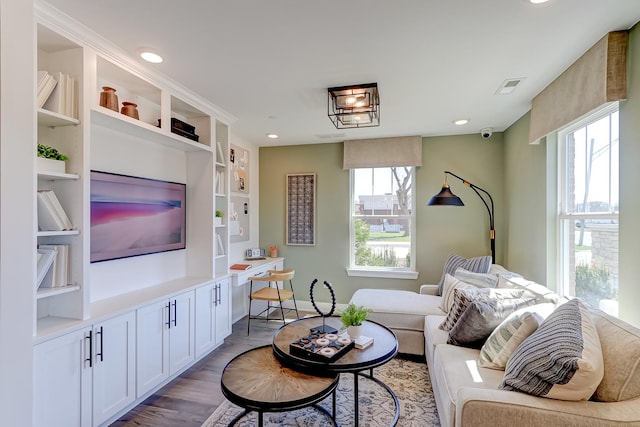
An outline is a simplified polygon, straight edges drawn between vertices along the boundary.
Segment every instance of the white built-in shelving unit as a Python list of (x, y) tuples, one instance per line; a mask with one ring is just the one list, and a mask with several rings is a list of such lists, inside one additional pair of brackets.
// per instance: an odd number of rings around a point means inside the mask
[[(68, 156), (65, 173), (34, 170), (38, 189), (52, 189), (72, 222), (73, 230), (39, 232), (36, 218), (33, 233), (38, 244), (65, 244), (70, 246), (70, 283), (66, 286), (40, 289), (33, 285), (34, 320), (34, 382), (40, 395), (57, 396), (53, 401), (34, 402), (34, 425), (106, 425), (131, 405), (140, 400), (221, 343), (231, 330), (228, 215), (230, 125), (234, 118), (214, 105), (163, 76), (156, 74), (81, 25), (43, 3), (36, 6), (37, 70), (66, 73), (78, 81), (78, 117), (70, 117), (42, 108), (35, 108), (38, 143), (51, 146)], [(90, 259), (91, 224), (90, 207), (90, 174), (92, 170), (186, 183), (186, 249), (91, 264)], [(120, 102), (131, 101), (137, 104), (139, 120), (98, 105), (103, 85), (115, 88)], [(153, 372), (155, 358), (161, 362), (167, 355), (146, 353), (155, 345), (175, 353), (178, 344), (185, 355), (178, 367), (162, 373)], [(150, 335), (155, 317), (166, 325), (176, 307), (181, 307), (178, 316), (185, 316), (187, 326), (168, 334)], [(56, 380), (57, 370), (48, 363), (49, 358), (65, 365), (80, 351), (85, 357), (67, 365), (77, 371), (62, 389)], [(119, 354), (119, 363), (100, 368), (100, 354), (103, 337), (112, 336), (111, 352)], [(195, 126), (200, 140), (196, 141), (171, 132), (172, 117)], [(143, 371), (136, 376), (136, 366), (144, 367), (149, 376), (161, 375), (154, 387), (146, 388), (139, 384)], [(216, 224), (214, 218), (217, 209), (224, 213), (223, 224)], [(136, 349), (135, 338), (145, 338), (145, 349)], [(96, 396), (122, 399), (116, 402), (96, 401)], [(33, 209), (38, 204), (34, 190)]]

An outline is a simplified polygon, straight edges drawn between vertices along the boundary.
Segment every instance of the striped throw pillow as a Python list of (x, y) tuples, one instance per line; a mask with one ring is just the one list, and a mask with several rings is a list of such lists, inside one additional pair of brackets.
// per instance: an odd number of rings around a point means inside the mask
[(545, 303), (523, 308), (511, 314), (505, 319), (500, 324), (490, 335), (481, 349), (478, 359), (478, 365), (487, 368), (500, 370), (504, 370), (507, 362), (517, 347), (530, 335), (536, 330), (543, 321), (553, 310), (555, 305), (551, 303)]
[(573, 299), (557, 307), (532, 335), (524, 340), (507, 362), (504, 378), (499, 388), (511, 391), (517, 391), (548, 398), (573, 401), (588, 400), (593, 394), (604, 376), (603, 355), (597, 330), (587, 307), (578, 299)]
[(483, 256), (466, 259), (454, 254), (449, 254), (448, 258), (447, 258), (441, 278), (438, 284), (438, 295), (442, 295), (443, 287), (446, 274), (455, 275), (455, 271), (460, 267), (469, 271), (480, 273), (488, 273), (491, 267), (492, 261), (491, 256)]

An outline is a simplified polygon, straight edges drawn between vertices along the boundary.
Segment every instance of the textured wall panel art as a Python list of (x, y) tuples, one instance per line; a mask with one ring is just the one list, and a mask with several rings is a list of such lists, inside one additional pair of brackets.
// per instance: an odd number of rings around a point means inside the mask
[(315, 229), (316, 225), (315, 217), (316, 203), (315, 197), (316, 175), (311, 173), (305, 173), (303, 174), (287, 174), (287, 212), (286, 235), (286, 243), (289, 245), (315, 245), (316, 231)]

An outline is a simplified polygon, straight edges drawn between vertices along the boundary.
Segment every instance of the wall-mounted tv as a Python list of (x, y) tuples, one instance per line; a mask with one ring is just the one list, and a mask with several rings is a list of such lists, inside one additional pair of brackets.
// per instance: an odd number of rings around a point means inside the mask
[(95, 171), (91, 171), (90, 192), (90, 262), (97, 262), (186, 248), (186, 184)]

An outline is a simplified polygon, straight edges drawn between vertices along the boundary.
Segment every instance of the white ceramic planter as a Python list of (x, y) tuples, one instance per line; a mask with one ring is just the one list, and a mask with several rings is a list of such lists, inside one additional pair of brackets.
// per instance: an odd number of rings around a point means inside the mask
[(37, 171), (43, 173), (41, 172), (61, 173), (65, 173), (65, 162), (60, 160), (49, 159), (41, 157), (37, 157)]
[(217, 225), (222, 225), (222, 218), (220, 217), (214, 217), (214, 224)]
[(361, 332), (362, 326), (351, 326), (347, 327), (347, 332), (349, 336), (353, 339), (355, 339), (359, 338), (362, 334)]

